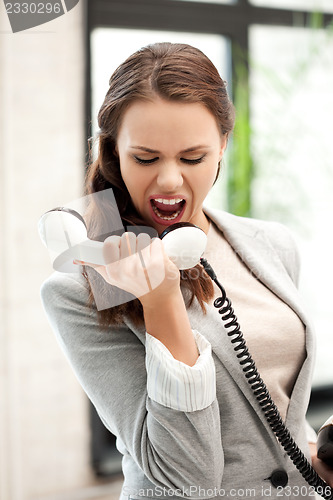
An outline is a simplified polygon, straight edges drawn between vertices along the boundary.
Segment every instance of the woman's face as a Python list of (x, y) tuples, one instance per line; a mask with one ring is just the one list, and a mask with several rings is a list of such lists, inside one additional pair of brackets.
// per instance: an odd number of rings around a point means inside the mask
[(207, 232), (209, 225), (202, 209), (203, 202), (213, 184), (217, 174), (218, 164), (222, 157), (226, 144), (226, 139), (221, 137), (214, 116), (201, 103), (181, 103), (157, 98), (152, 101), (136, 101), (125, 111), (118, 135), (116, 149), (119, 156), (121, 173), (134, 205), (145, 221), (160, 233), (168, 226), (177, 222), (192, 222)]

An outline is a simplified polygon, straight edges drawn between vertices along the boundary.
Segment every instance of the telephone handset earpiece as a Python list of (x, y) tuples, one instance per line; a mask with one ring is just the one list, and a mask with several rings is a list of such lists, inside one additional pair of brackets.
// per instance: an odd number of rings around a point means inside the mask
[(78, 271), (78, 266), (73, 263), (74, 260), (78, 260), (88, 262), (99, 265), (105, 264), (102, 249), (103, 245), (101, 242), (90, 240), (87, 235), (87, 228), (84, 219), (77, 211), (64, 207), (58, 207), (43, 214), (38, 223), (38, 229), (40, 237), (42, 241), (49, 251), (53, 263), (53, 267), (56, 271), (68, 273)]
[[(64, 207), (59, 207), (45, 213), (40, 219), (38, 225), (39, 234), (43, 243), (48, 249), (53, 260), (54, 269), (61, 272), (77, 272), (78, 266), (74, 264), (72, 260), (77, 260), (98, 265), (105, 265), (102, 242), (89, 239), (87, 235), (87, 228), (84, 219), (77, 211)], [(205, 232), (198, 227), (190, 223), (178, 223), (168, 227), (160, 236), (163, 242), (166, 253), (180, 270), (192, 268), (200, 262), (200, 258), (206, 248), (207, 238)]]

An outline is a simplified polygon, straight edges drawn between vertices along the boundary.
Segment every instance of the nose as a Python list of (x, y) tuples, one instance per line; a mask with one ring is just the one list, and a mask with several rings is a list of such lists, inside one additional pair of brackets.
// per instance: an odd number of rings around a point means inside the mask
[(158, 172), (157, 179), (157, 183), (159, 187), (162, 190), (166, 192), (173, 192), (183, 185), (183, 178), (181, 168), (171, 161), (170, 163), (166, 163), (161, 166)]

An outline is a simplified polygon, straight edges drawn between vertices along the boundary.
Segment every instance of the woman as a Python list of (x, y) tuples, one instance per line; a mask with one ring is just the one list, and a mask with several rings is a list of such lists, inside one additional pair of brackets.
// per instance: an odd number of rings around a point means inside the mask
[[(213, 301), (221, 293), (200, 266), (180, 273), (164, 252), (161, 241), (144, 234), (127, 233), (106, 238), (103, 249), (108, 265), (99, 267), (87, 265), (83, 274), (54, 274), (42, 286), (42, 299), (51, 324), (79, 380), (107, 428), (117, 436), (117, 446), (123, 455), (124, 483), (121, 498), (166, 498), (180, 496), (194, 498), (222, 497), (313, 496), (313, 491), (302, 478), (273, 435), (243, 374)], [(112, 188), (124, 224), (150, 226), (160, 234), (171, 223), (188, 221), (199, 226), (209, 237), (204, 255), (212, 265), (232, 301), (251, 353), (293, 437), (310, 460), (310, 441), (315, 441), (314, 433), (305, 420), (310, 390), (314, 354), (312, 329), (302, 308), (296, 287), (299, 269), (297, 251), (288, 231), (279, 224), (241, 218), (203, 206), (205, 198), (218, 175), (220, 165), (234, 121), (233, 107), (228, 98), (225, 86), (213, 64), (198, 50), (187, 45), (163, 43), (146, 47), (129, 57), (112, 75), (109, 89), (99, 113), (99, 156), (89, 169), (86, 185), (89, 195)], [(132, 301), (101, 310), (94, 305), (94, 293), (98, 293), (97, 277), (102, 288), (106, 283), (111, 294), (120, 289), (133, 295)], [(107, 215), (107, 208), (96, 204), (92, 208), (91, 227), (96, 228)], [(333, 472), (315, 458), (312, 449), (314, 464), (324, 479), (333, 484)], [(139, 250), (144, 256), (144, 268), (138, 256)]]

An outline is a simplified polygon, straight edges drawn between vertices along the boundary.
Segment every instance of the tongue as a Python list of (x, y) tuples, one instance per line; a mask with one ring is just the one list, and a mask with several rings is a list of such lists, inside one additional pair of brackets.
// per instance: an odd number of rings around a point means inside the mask
[(183, 204), (183, 201), (180, 202), (175, 204), (169, 205), (159, 202), (155, 200), (151, 200), (152, 204), (163, 214), (163, 212), (169, 214), (173, 213), (181, 209)]

